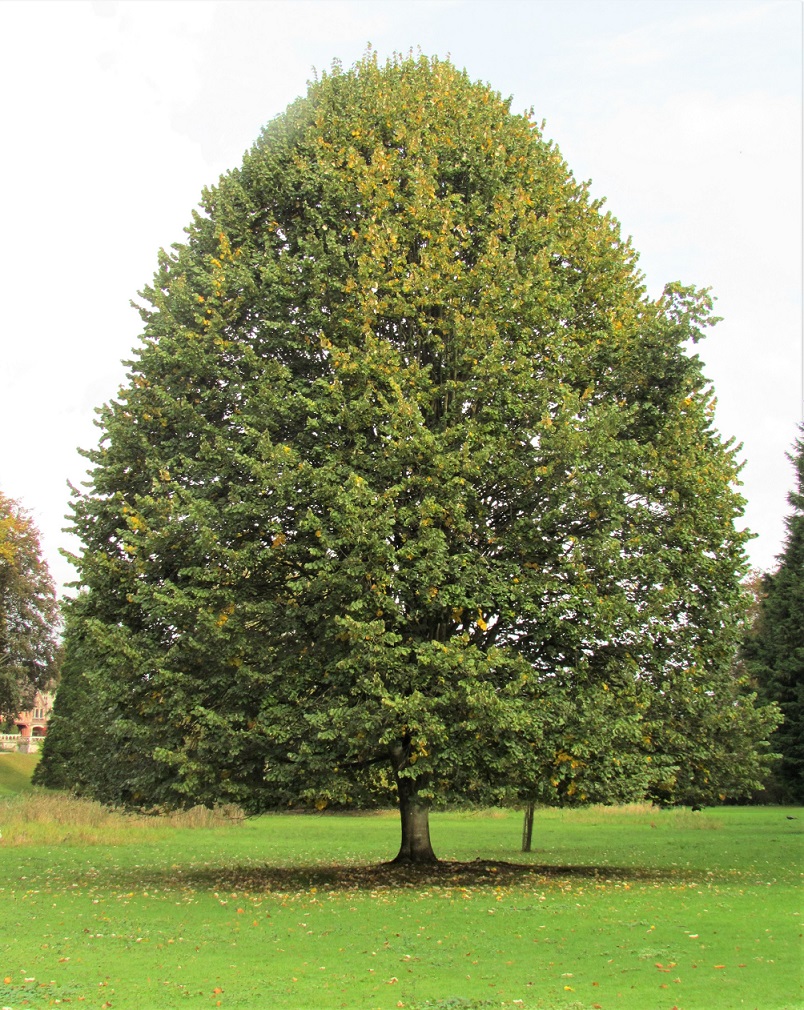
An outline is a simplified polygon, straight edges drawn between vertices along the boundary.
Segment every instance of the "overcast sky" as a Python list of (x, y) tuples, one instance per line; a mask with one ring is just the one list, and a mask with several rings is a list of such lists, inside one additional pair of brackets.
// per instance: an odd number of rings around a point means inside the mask
[(42, 533), (43, 548), (57, 584), (73, 577), (58, 548), (73, 546), (62, 530), (69, 497), (67, 482), (80, 483), (86, 470), (76, 448), (97, 445), (94, 409), (115, 395), (125, 376), (124, 361), (139, 338), (139, 319), (128, 302), (154, 274), (157, 250), (179, 240), (204, 187), (238, 164), (264, 124), (305, 91), (307, 79), (336, 59), (351, 65), (371, 43), (381, 56), (411, 48), (450, 59), (513, 100), (514, 112), (533, 107), (578, 178), (587, 180), (633, 239), (651, 294), (673, 279), (713, 288), (722, 322), (698, 349), (718, 397), (717, 428), (743, 444), (746, 525), (758, 535), (748, 550), (753, 564), (768, 569), (781, 549), (793, 472), (786, 458), (802, 415), (802, 7), (798, 0), (406, 0), (280, 0), (209, 2), (37, 2), (5, 0), (0, 5), (0, 182), (5, 204), (0, 264), (4, 300), (0, 336), (0, 489), (30, 509)]

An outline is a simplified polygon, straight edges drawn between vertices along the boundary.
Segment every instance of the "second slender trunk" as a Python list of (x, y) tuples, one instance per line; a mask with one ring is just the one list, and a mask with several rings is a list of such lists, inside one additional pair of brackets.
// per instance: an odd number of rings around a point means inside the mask
[(531, 852), (534, 814), (534, 804), (531, 800), (527, 805), (524, 812), (524, 816), (522, 838), (522, 852)]

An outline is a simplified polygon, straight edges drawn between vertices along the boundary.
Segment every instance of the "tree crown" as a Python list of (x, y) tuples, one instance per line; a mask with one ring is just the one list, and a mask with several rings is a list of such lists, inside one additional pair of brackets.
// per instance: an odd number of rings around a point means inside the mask
[(710, 293), (671, 283), (657, 301), (648, 297), (630, 245), (529, 116), (515, 116), (500, 96), (440, 59), (397, 58), (381, 66), (371, 54), (352, 70), (333, 69), (266, 129), (240, 166), (207, 191), (181, 245), (161, 254), (154, 282), (142, 291), (144, 332), (125, 389), (101, 411), (102, 444), (87, 454), (94, 467), (90, 489), (74, 499), (74, 526), (85, 547), (77, 561), (87, 595), (79, 608), (82, 657), (119, 721), (118, 753), (149, 747), (167, 792), (195, 799), (227, 794), (256, 807), (286, 802), (368, 802), (379, 788), (416, 789), (418, 797), (533, 795), (567, 801), (673, 792), (682, 780), (713, 789), (712, 748), (743, 719), (724, 677), (733, 656), (745, 537), (732, 524), (741, 509), (734, 449), (712, 430), (712, 396), (697, 357), (685, 350), (713, 320)]

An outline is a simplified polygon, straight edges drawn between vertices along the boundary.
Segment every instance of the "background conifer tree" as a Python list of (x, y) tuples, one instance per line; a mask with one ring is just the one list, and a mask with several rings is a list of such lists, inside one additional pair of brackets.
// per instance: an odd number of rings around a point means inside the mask
[(775, 771), (775, 782), (780, 798), (796, 803), (804, 803), (804, 439), (800, 435), (789, 458), (795, 469), (795, 488), (788, 497), (793, 510), (786, 520), (787, 534), (777, 570), (765, 576), (761, 589), (759, 614), (747, 636), (743, 652), (747, 667), (763, 696), (779, 705), (783, 720), (771, 738), (771, 745), (782, 757)]

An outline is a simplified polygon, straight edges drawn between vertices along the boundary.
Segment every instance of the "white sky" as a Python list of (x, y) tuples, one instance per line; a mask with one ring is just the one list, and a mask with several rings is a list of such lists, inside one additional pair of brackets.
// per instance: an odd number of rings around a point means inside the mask
[(668, 280), (712, 286), (723, 321), (698, 348), (719, 399), (717, 427), (743, 444), (746, 523), (758, 536), (748, 548), (753, 564), (771, 568), (782, 544), (793, 471), (786, 459), (802, 411), (802, 5), (796, 0), (332, 0), (57, 2), (6, 1), (0, 4), (0, 190), (6, 195), (0, 264), (4, 300), (0, 347), (0, 488), (32, 510), (57, 584), (74, 577), (58, 548), (75, 546), (62, 531), (69, 496), (66, 482), (80, 483), (86, 470), (76, 448), (97, 445), (94, 409), (115, 395), (126, 374), (121, 364), (137, 341), (140, 320), (128, 302), (153, 275), (158, 248), (179, 240), (204, 187), (238, 164), (263, 124), (304, 91), (314, 68), (357, 61), (369, 41), (381, 56), (412, 48), (445, 57), (513, 99), (514, 112), (533, 106), (578, 178), (591, 180), (639, 251), (650, 292), (657, 294)]

